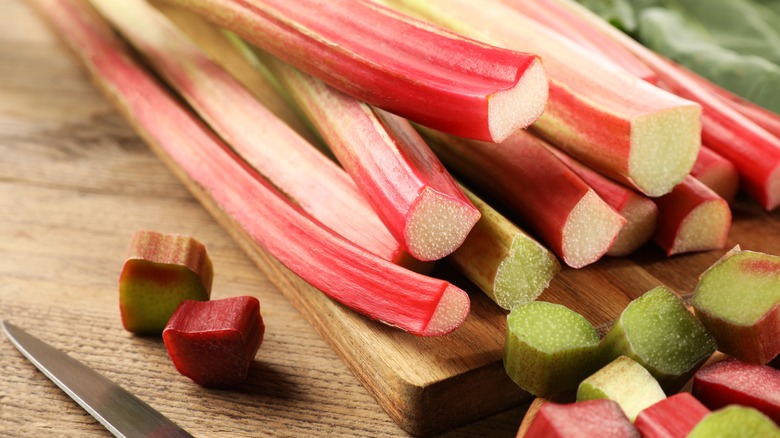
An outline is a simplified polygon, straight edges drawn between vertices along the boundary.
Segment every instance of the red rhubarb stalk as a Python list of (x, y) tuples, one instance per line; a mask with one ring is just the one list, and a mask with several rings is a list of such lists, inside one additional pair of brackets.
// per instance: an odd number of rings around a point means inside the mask
[(655, 242), (670, 256), (675, 254), (723, 248), (726, 243), (731, 223), (731, 211), (727, 202), (713, 191), (693, 177), (689, 176), (669, 194), (654, 199), (659, 209), (659, 222), (654, 238)]
[(625, 219), (626, 223), (607, 252), (607, 255), (616, 256), (625, 256), (635, 251), (651, 239), (656, 228), (658, 220), (658, 207), (651, 199), (602, 175), (579, 162), (564, 152), (553, 147), (548, 147), (552, 152), (590, 186), (599, 196)]
[(431, 146), (443, 161), (455, 171), (494, 196), (513, 210), (536, 235), (569, 266), (578, 268), (594, 262), (603, 256), (610, 247), (626, 220), (607, 204), (580, 178), (551, 152), (540, 139), (525, 131), (519, 131), (500, 144), (475, 141), (426, 130), (426, 134), (431, 138)]
[[(767, 210), (772, 210), (780, 206), (780, 138), (773, 135), (731, 107), (688, 74), (682, 73), (679, 67), (643, 46), (607, 23), (587, 9), (572, 0), (556, 0), (571, 11), (584, 18), (595, 28), (621, 43), (656, 72), (663, 86), (682, 97), (695, 101), (702, 106), (702, 142), (733, 163), (739, 170), (743, 184), (747, 192), (753, 197)], [(546, 63), (549, 73), (553, 74)]]
[(688, 392), (680, 392), (658, 402), (646, 408), (639, 413), (634, 423), (643, 438), (685, 438), (690, 432), (710, 411), (710, 410)]
[(377, 257), (338, 236), (315, 221), (250, 168), (134, 60), (129, 51), (113, 33), (110, 27), (83, 2), (59, 0), (33, 0), (46, 17), (84, 63), (100, 87), (148, 143), (218, 219), (238, 228), (235, 232), (263, 248), (303, 279), (335, 300), (368, 317), (421, 336), (443, 335), (457, 328), (466, 317), (469, 307), (469, 295), (447, 282), (411, 272)]
[(591, 167), (650, 196), (659, 196), (667, 193), (689, 173), (695, 161), (701, 141), (700, 106), (663, 90), (635, 77), (600, 57), (591, 55), (567, 39), (497, 1), (479, 2), (468, 0), (385, 0), (385, 1), (468, 36), (509, 49), (530, 51), (542, 57), (550, 84), (549, 102), (544, 113), (532, 126), (534, 130)]
[(191, 105), (200, 115), (237, 153), (314, 218), (356, 244), (390, 261), (412, 267), (419, 265), (390, 233), (344, 171), (272, 114), (229, 74), (192, 43), (159, 12), (145, 2), (134, 0), (91, 0), (93, 4)]
[(652, 84), (656, 84), (658, 79), (656, 74), (624, 47), (602, 33), (592, 31), (582, 19), (566, 10), (554, 0), (501, 0), (524, 15), (560, 33), (579, 45), (603, 56), (628, 72)]
[(355, 98), (433, 128), (457, 135), (499, 142), (516, 130), (534, 122), (544, 109), (547, 98), (547, 80), (538, 56), (483, 45), (411, 18), (366, 0), (251, 0), (239, 1), (217, 0), (174, 0), (224, 28), (231, 30), (248, 41)]
[(425, 261), (436, 260), (450, 254), (460, 246), (481, 215), (471, 203), (448, 172), (408, 121), (359, 101), (280, 61), (268, 59), (271, 68), (309, 118), (339, 161), (396, 239), (404, 244), (412, 256)]
[(730, 203), (734, 200), (739, 189), (740, 178), (738, 170), (734, 164), (705, 145), (703, 145), (692, 170), (691, 175), (708, 187), (720, 196)]

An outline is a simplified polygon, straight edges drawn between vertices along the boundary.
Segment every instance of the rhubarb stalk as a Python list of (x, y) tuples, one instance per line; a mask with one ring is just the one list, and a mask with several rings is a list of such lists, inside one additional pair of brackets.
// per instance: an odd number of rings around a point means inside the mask
[(360, 194), (346, 173), (277, 118), (254, 98), (243, 86), (192, 43), (159, 12), (145, 2), (137, 0), (92, 0), (93, 4), (191, 105), (204, 119), (237, 153), (312, 216), (347, 239), (387, 260), (410, 267), (420, 266), (389, 232), (372, 208)]
[(249, 237), (255, 245), (263, 248), (303, 279), (335, 300), (368, 317), (422, 336), (443, 335), (459, 327), (469, 311), (469, 299), (466, 293), (447, 282), (414, 273), (379, 258), (338, 236), (315, 221), (250, 168), (135, 61), (129, 51), (101, 18), (83, 2), (59, 0), (32, 0), (86, 66), (99, 86), (153, 149), (214, 215), (232, 225), (240, 236)]
[(455, 171), (490, 193), (514, 211), (533, 232), (569, 266), (578, 268), (594, 262), (604, 255), (625, 223), (625, 219), (601, 199), (589, 186), (551, 152), (540, 139), (525, 131), (518, 131), (502, 144), (487, 143), (450, 136), (425, 129), (425, 134), (430, 140), (430, 144), (439, 157)]
[(691, 176), (697, 179), (724, 199), (731, 204), (736, 197), (739, 188), (740, 178), (738, 170), (734, 164), (704, 144), (699, 152), (699, 155), (691, 171)]
[(532, 125), (533, 129), (584, 163), (610, 177), (633, 187), (650, 196), (659, 196), (667, 193), (689, 173), (695, 161), (701, 141), (700, 105), (674, 95), (633, 76), (599, 56), (591, 56), (569, 40), (497, 1), (475, 2), (468, 0), (384, 0), (387, 2), (463, 34), (497, 46), (536, 53), (543, 58), (550, 85), (549, 102), (543, 115)]
[(702, 141), (731, 162), (738, 168), (745, 190), (767, 210), (772, 210), (780, 206), (780, 138), (773, 135), (731, 107), (690, 75), (672, 63), (611, 26), (586, 8), (572, 0), (556, 0), (568, 10), (580, 16), (594, 28), (611, 37), (622, 44), (655, 71), (664, 87), (681, 96), (695, 101), (702, 106)]
[(655, 73), (630, 52), (610, 38), (598, 32), (592, 32), (587, 25), (583, 25), (580, 18), (570, 13), (554, 0), (501, 0), (505, 3), (526, 16), (558, 32), (584, 48), (591, 50), (595, 54), (603, 55), (609, 60), (629, 73), (642, 79), (652, 84), (656, 84), (658, 79)]
[(709, 250), (723, 248), (726, 244), (731, 223), (731, 211), (727, 202), (702, 183), (690, 175), (669, 194), (659, 197), (655, 201), (659, 209), (659, 222), (654, 238), (655, 242), (664, 249), (669, 256), (686, 252)]
[(554, 276), (560, 271), (561, 267), (554, 254), (473, 193), (464, 187), (463, 191), (480, 212), (481, 217), (462, 244), (448, 259), (469, 279), (502, 308), (510, 310), (519, 304), (534, 300), (545, 290)]
[(481, 215), (471, 203), (428, 146), (407, 120), (361, 102), (278, 60), (268, 59), (269, 65), (320, 133), (336, 157), (397, 240), (405, 245), (411, 255), (423, 261), (436, 260), (450, 254), (460, 246)]
[(547, 79), (538, 56), (483, 45), (365, 0), (261, 0), (239, 1), (217, 0), (174, 0), (173, 2), (187, 7), (220, 26), (232, 31), (253, 44), (355, 98), (430, 127), (457, 135), (498, 142), (536, 120), (543, 110), (547, 99)]
[(658, 209), (655, 203), (649, 198), (602, 175), (579, 162), (564, 152), (553, 147), (548, 147), (551, 151), (597, 193), (601, 198), (621, 215), (625, 219), (626, 223), (607, 252), (607, 255), (616, 256), (625, 256), (635, 251), (651, 239), (656, 228), (658, 220)]

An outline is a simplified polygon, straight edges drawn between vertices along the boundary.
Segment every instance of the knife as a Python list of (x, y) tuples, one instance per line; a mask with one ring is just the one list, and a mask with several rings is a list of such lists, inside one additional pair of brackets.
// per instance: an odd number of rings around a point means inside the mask
[(35, 365), (42, 372), (112, 433), (118, 437), (193, 437), (153, 408), (115, 383), (63, 352), (36, 338), (19, 328), (3, 320), (2, 326), (6, 334), (15, 347)]

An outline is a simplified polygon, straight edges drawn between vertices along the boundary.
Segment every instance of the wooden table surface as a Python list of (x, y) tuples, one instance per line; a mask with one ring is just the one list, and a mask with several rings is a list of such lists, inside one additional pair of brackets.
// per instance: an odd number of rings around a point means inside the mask
[[(22, 0), (0, 1), (0, 318), (12, 322), (105, 374), (197, 436), (406, 436), (374, 400), (320, 336), (294, 308), (93, 87), (82, 70), (62, 44)], [(159, 338), (138, 338), (123, 330), (119, 317), (117, 280), (132, 234), (140, 228), (194, 235), (207, 246), (215, 267), (213, 298), (250, 294), (259, 298), (267, 332), (246, 384), (237, 390), (222, 391), (202, 389), (175, 371)], [(108, 432), (17, 352), (5, 338), (0, 336), (0, 436), (29, 437), (68, 436), (109, 436)], [(446, 434), (450, 436), (515, 436), (524, 411), (519, 407)]]

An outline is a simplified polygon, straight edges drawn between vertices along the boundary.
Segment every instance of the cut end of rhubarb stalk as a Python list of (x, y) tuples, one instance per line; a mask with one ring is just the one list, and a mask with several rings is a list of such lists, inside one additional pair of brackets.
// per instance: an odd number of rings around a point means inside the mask
[(611, 246), (625, 223), (625, 219), (599, 197), (596, 193), (590, 190), (581, 200), (569, 216), (563, 230), (563, 259), (570, 267), (579, 268), (594, 262), (603, 256)]
[(608, 364), (598, 371), (580, 383), (577, 393), (577, 401), (607, 398), (617, 402), (631, 421), (633, 422), (642, 410), (666, 398), (664, 391), (650, 373), (640, 364), (625, 356), (621, 356)]
[(519, 304), (535, 300), (547, 287), (552, 279), (562, 269), (556, 257), (548, 250), (536, 241), (524, 233), (514, 236), (508, 256), (499, 264), (495, 276), (493, 293), (497, 304), (505, 309), (511, 309)]
[(725, 199), (716, 199), (702, 204), (693, 210), (682, 223), (672, 247), (667, 249), (667, 255), (671, 255), (689, 252), (700, 251), (723, 248), (726, 243), (731, 222), (731, 211)]
[(630, 357), (647, 369), (668, 392), (676, 392), (691, 376), (716, 350), (716, 344), (714, 339), (695, 316), (689, 312), (680, 299), (665, 287), (659, 286), (647, 292), (630, 303), (624, 310), (601, 344), (602, 354), (611, 360), (622, 355)]
[(528, 68), (514, 87), (496, 93), (488, 99), (488, 126), (493, 142), (500, 143), (517, 130), (531, 125), (544, 111), (548, 98), (549, 91), (547, 83), (547, 76), (542, 63), (537, 58)]
[(658, 223), (658, 208), (654, 202), (643, 196), (638, 195), (628, 199), (619, 212), (626, 220), (626, 224), (621, 230), (607, 254), (611, 256), (624, 256), (632, 253), (651, 239)]
[(507, 317), (507, 333), (503, 361), (506, 373), (518, 386), (534, 395), (542, 397), (564, 393), (575, 388), (581, 380), (595, 369), (595, 361), (599, 340), (596, 330), (583, 316), (562, 305), (539, 301), (534, 301), (516, 306)]
[(409, 215), (404, 233), (407, 246), (411, 255), (420, 260), (427, 261), (440, 259), (454, 252), (463, 242), (480, 217), (479, 211), (472, 204), (442, 194), (435, 190), (426, 187), (419, 196)]
[(629, 157), (629, 174), (633, 183), (644, 193), (652, 197), (660, 196), (669, 192), (689, 174), (697, 158), (701, 142), (701, 107), (693, 104), (680, 106), (659, 113), (637, 118), (632, 122), (631, 141), (632, 148)]
[(732, 405), (713, 412), (704, 417), (694, 429), (688, 434), (686, 438), (736, 437), (757, 437), (780, 438), (780, 428), (766, 416), (752, 408), (736, 405)]
[(462, 324), (469, 312), (470, 306), (470, 300), (467, 293), (460, 289), (449, 284), (443, 294), (429, 322), (421, 336), (442, 336), (451, 332), (457, 328)]
[(697, 316), (716, 339), (719, 350), (746, 362), (759, 363), (767, 363), (780, 353), (780, 257), (757, 252), (734, 249), (725, 255), (702, 275), (695, 291), (692, 303)]

